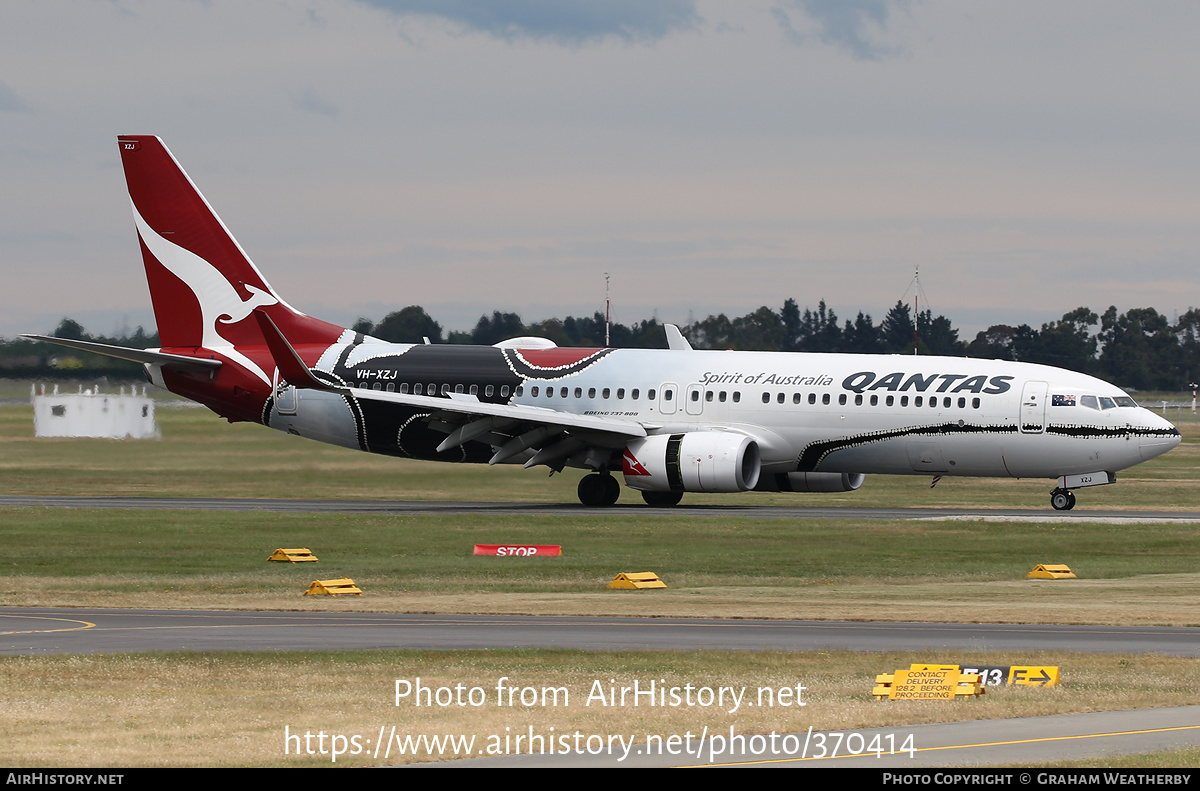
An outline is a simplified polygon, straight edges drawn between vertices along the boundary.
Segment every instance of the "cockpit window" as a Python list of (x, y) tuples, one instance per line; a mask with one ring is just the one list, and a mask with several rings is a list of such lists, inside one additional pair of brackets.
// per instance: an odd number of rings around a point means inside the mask
[(1136, 402), (1131, 397), (1125, 396), (1115, 397), (1086, 395), (1080, 397), (1079, 402), (1081, 406), (1098, 410), (1107, 410), (1119, 407), (1137, 407)]

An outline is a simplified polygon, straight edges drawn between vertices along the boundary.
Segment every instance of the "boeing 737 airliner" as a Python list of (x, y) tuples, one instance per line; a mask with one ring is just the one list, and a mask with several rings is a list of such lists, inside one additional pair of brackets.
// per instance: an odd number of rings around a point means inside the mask
[(675, 326), (667, 325), (669, 350), (559, 348), (546, 339), (520, 338), (489, 346), (391, 344), (308, 316), (288, 305), (263, 277), (159, 138), (127, 135), (118, 139), (162, 348), (139, 350), (39, 336), (27, 336), (142, 363), (152, 384), (199, 402), (231, 421), (251, 421), (311, 439), (376, 453), (442, 461), (590, 469), (577, 488), (584, 505), (613, 505), (621, 492), (616, 472), (651, 505), (675, 505), (685, 492), (857, 490), (867, 473), (1056, 479), (1050, 504), (1060, 510), (1075, 506), (1075, 489), (1115, 482), (1115, 473), (1173, 449), (1181, 438), (1174, 425), (1137, 405), (1125, 392), (1096, 378), (1050, 367), (1013, 362), (943, 357), (713, 351), (694, 351)]

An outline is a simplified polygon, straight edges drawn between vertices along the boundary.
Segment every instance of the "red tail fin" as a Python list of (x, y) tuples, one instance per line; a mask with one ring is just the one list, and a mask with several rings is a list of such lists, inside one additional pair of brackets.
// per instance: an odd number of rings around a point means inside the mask
[(307, 316), (292, 308), (275, 293), (159, 138), (152, 136), (122, 136), (118, 138), (162, 347), (207, 347), (211, 348), (261, 346), (265, 343), (258, 324), (250, 315), (256, 307), (265, 311), (293, 344), (332, 344), (343, 332), (342, 328)]

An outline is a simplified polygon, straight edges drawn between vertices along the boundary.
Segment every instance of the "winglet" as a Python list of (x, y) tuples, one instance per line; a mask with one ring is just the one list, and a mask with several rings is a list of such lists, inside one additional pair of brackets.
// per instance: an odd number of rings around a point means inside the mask
[(295, 350), (286, 339), (271, 318), (263, 311), (255, 309), (253, 312), (264, 337), (266, 344), (283, 379), (296, 388), (330, 391), (340, 391), (340, 388), (317, 379)]
[(675, 324), (664, 324), (669, 349), (679, 351), (693, 351), (693, 348), (688, 341), (682, 334)]

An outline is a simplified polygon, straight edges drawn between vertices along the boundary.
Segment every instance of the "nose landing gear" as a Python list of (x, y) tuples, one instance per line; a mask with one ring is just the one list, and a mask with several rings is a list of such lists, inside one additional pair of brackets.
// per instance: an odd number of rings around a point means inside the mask
[(1117, 480), (1115, 472), (1107, 471), (1098, 471), (1089, 473), (1060, 475), (1057, 479), (1058, 485), (1051, 493), (1051, 505), (1056, 510), (1072, 510), (1076, 503), (1076, 498), (1071, 489), (1102, 485), (1114, 484)]
[(1051, 505), (1056, 510), (1069, 510), (1073, 509), (1076, 503), (1076, 497), (1074, 493), (1062, 488), (1056, 488), (1051, 493)]

